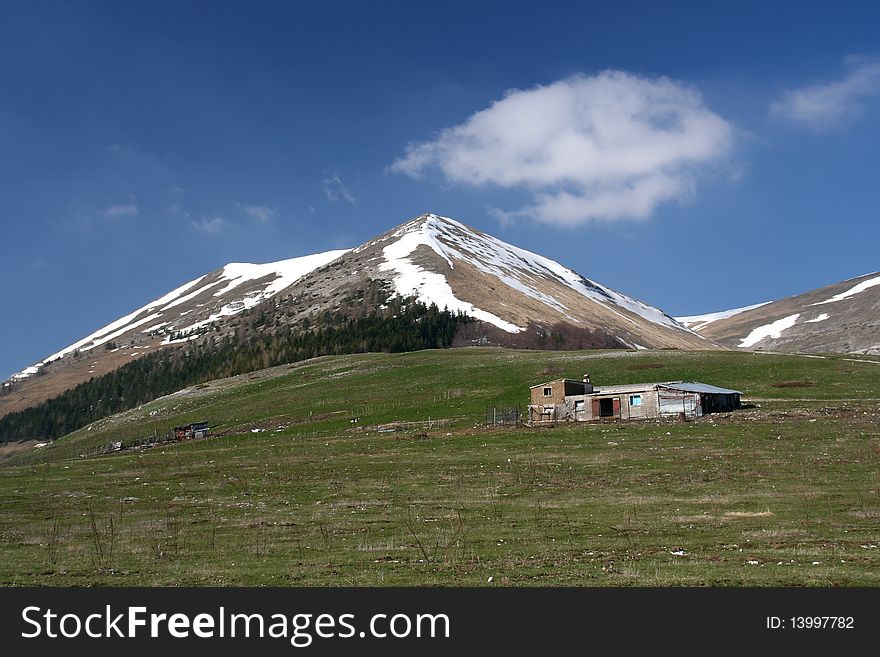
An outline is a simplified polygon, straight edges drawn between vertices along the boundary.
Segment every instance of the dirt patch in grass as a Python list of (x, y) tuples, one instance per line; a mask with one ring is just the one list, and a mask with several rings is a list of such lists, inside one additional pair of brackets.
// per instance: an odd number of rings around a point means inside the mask
[(723, 513), (727, 517), (737, 518), (760, 517), (766, 517), (775, 515), (774, 513), (768, 510), (759, 512), (737, 511), (731, 511)]
[(696, 515), (678, 515), (669, 517), (670, 521), (677, 524), (688, 524), (706, 522), (715, 522), (718, 518), (707, 514), (700, 514)]
[(775, 388), (797, 388), (812, 387), (817, 385), (817, 381), (807, 380), (793, 380), (789, 381), (783, 381), (772, 383), (771, 386)]
[(628, 370), (643, 370), (658, 369), (666, 367), (666, 365), (662, 363), (639, 363), (627, 367)]
[(796, 537), (809, 535), (807, 531), (798, 529), (764, 529), (760, 530), (748, 530), (742, 532), (743, 537), (751, 539), (775, 539)]

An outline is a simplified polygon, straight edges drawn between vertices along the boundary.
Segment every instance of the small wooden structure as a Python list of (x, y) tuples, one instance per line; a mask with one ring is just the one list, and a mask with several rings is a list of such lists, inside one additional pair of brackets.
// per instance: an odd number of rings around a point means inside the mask
[(604, 419), (647, 419), (665, 417), (677, 417), (692, 418), (715, 412), (732, 410), (740, 407), (742, 392), (697, 382), (669, 382), (600, 386), (593, 386), (586, 376), (584, 381), (561, 379), (531, 387), (531, 403), (529, 407), (529, 423), (540, 424), (564, 421), (588, 421)]
[(209, 432), (209, 423), (206, 421), (202, 422), (197, 422), (182, 426), (174, 427), (172, 431), (176, 440), (181, 441), (196, 438), (202, 438), (207, 436)]

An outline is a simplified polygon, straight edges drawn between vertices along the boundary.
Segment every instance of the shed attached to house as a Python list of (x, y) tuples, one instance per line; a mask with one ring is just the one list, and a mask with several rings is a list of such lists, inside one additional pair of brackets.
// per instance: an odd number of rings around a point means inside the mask
[(736, 390), (728, 389), (697, 382), (677, 382), (673, 383), (659, 384), (660, 393), (661, 414), (664, 410), (664, 404), (669, 412), (682, 412), (675, 410), (675, 404), (678, 400), (677, 397), (683, 397), (693, 399), (695, 406), (700, 411), (693, 414), (698, 415), (704, 415), (709, 413), (729, 411), (741, 408), (741, 392)]

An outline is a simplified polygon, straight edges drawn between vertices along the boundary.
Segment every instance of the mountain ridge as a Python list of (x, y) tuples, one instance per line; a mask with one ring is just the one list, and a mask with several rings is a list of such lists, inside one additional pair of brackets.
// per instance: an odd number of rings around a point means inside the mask
[(123, 363), (158, 350), (235, 333), (238, 314), (268, 300), (284, 298), (290, 301), (285, 317), (292, 330), (307, 324), (308, 318), (323, 312), (336, 312), (377, 280), (392, 293), (463, 313), (515, 335), (534, 325), (568, 324), (605, 334), (628, 348), (718, 348), (714, 343), (685, 327), (663, 311), (589, 279), (551, 259), (510, 244), (450, 218), (430, 213), (413, 218), (354, 248), (334, 250), (265, 264), (231, 263), (188, 282), (13, 375), (1, 386), (7, 394), (0, 396), (0, 415), (22, 408), (40, 398), (46, 399), (93, 376), (107, 373)]
[(676, 318), (682, 323), (704, 336), (729, 348), (786, 352), (880, 354), (880, 272), (872, 272), (781, 299), (721, 312)]

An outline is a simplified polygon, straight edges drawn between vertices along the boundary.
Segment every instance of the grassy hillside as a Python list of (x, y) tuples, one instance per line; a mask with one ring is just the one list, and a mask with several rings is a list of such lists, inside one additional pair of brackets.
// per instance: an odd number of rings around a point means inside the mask
[[(321, 356), (373, 352), (396, 353), (451, 346), (459, 329), (472, 322), (465, 316), (401, 298), (389, 299), (381, 289), (372, 288), (367, 298), (346, 303), (345, 312), (325, 313), (313, 322), (304, 320), (296, 331), (279, 325), (291, 300), (268, 300), (238, 317), (235, 337), (218, 337), (206, 327), (207, 337), (199, 342), (169, 347), (137, 358), (103, 375), (91, 378), (43, 402), (0, 417), (0, 442), (52, 441), (115, 413), (122, 412), (190, 386)], [(28, 379), (19, 384), (0, 390), (0, 398), (27, 399), (29, 392), (18, 390), (18, 386), (29, 387)], [(180, 340), (179, 332), (169, 336)]]
[[(875, 359), (817, 358), (722, 352), (544, 352), (468, 349), (329, 357), (201, 385), (102, 421), (0, 467), (0, 584), (479, 585), (586, 585), (747, 584), (880, 585), (880, 483), (875, 465), (880, 454), (880, 366)], [(694, 379), (743, 390), (756, 407), (690, 422), (607, 423), (540, 429), (482, 427), (487, 405), (527, 404), (527, 386), (561, 376), (579, 377), (587, 370), (597, 384)], [(180, 423), (208, 419), (218, 436), (199, 441), (91, 458), (79, 457), (114, 441), (132, 442)], [(431, 420), (432, 424), (388, 433), (375, 430), (381, 423)]]

